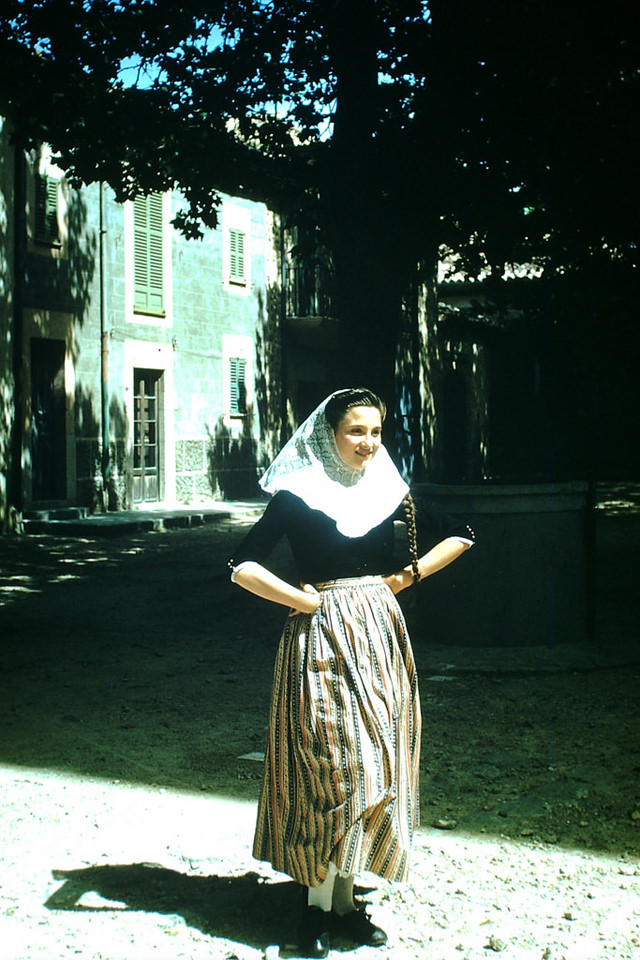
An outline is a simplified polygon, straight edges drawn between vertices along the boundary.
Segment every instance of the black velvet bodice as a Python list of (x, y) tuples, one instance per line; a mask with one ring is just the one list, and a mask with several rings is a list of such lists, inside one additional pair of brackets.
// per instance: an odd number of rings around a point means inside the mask
[[(279, 492), (270, 501), (261, 519), (257, 522), (237, 548), (230, 565), (234, 566), (249, 560), (264, 564), (270, 552), (284, 535), (288, 539), (301, 582), (318, 583), (341, 578), (392, 573), (394, 569), (394, 521), (407, 521), (402, 503), (388, 518), (361, 537), (346, 537), (337, 530), (336, 522), (320, 511), (311, 509), (299, 497), (287, 492)], [(465, 524), (419, 499), (415, 498), (419, 553), (424, 553), (433, 544), (452, 535), (472, 539), (473, 535)]]

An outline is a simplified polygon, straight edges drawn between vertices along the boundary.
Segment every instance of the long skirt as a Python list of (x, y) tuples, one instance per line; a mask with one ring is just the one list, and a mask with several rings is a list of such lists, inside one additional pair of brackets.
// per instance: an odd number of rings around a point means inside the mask
[(287, 619), (276, 658), (264, 776), (258, 808), (253, 854), (305, 886), (318, 886), (327, 876), (330, 861), (345, 875), (365, 870), (392, 880), (403, 880), (407, 876), (412, 835), (419, 820), (419, 766), (421, 719), (415, 663), (404, 619), (393, 592), (377, 577), (333, 581), (320, 586), (322, 605), (313, 615), (299, 614)]

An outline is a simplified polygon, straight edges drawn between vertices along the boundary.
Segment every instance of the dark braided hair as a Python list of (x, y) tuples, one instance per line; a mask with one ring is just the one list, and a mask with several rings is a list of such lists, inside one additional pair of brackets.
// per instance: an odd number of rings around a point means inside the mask
[(325, 407), (325, 415), (334, 432), (336, 432), (340, 422), (348, 410), (354, 407), (363, 406), (376, 408), (380, 413), (381, 421), (384, 421), (386, 413), (386, 405), (376, 394), (366, 388), (351, 388), (346, 390), (339, 391), (332, 396)]
[(418, 557), (417, 536), (415, 506), (411, 493), (407, 493), (402, 501), (405, 513), (407, 526), (407, 534), (410, 558), (413, 574), (414, 584), (420, 580), (420, 576), (418, 564)]

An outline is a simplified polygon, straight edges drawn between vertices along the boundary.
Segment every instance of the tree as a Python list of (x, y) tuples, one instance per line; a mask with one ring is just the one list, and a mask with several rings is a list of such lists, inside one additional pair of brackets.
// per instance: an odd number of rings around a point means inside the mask
[(331, 261), (343, 349), (336, 361), (336, 383), (363, 381), (392, 396), (400, 303), (417, 274), (432, 279), (439, 248), (446, 245), (471, 277), (482, 268), (497, 281), (508, 263), (535, 263), (544, 275), (575, 270), (584, 278), (594, 257), (612, 260), (627, 271), (637, 270), (638, 146), (634, 122), (638, 112), (637, 5), (634, 0), (614, 0), (598, 13), (566, 0), (547, 3), (536, 0), (305, 0), (217, 0), (38, 0), (7, 0), (0, 28), (0, 109), (10, 116), (18, 144), (46, 138), (59, 151), (62, 164), (81, 182), (103, 179), (123, 198), (152, 189), (179, 187), (187, 204), (177, 223), (188, 235), (216, 222), (217, 190), (262, 197), (277, 206)]

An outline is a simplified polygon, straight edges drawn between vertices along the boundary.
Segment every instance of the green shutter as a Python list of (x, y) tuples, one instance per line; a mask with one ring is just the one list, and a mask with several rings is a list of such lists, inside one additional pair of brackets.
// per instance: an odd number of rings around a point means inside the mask
[(241, 358), (230, 358), (230, 413), (237, 415), (246, 414), (246, 383), (245, 378), (246, 364), (246, 360)]
[(244, 248), (245, 240), (245, 233), (237, 229), (230, 229), (229, 234), (230, 253), (229, 262), (229, 278), (231, 282), (242, 283), (246, 283), (245, 272)]
[(56, 179), (42, 174), (37, 174), (35, 183), (36, 189), (35, 218), (35, 240), (57, 246), (60, 242), (58, 219), (58, 190), (59, 184)]
[(161, 193), (153, 193), (146, 196), (139, 196), (134, 199), (134, 308), (139, 311), (160, 314), (164, 314), (163, 283), (163, 197)]

